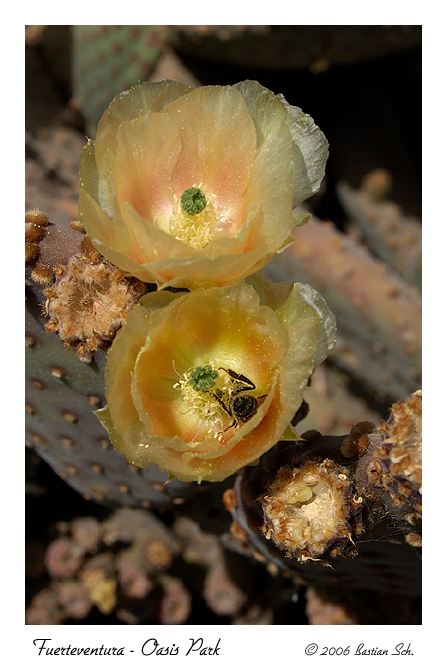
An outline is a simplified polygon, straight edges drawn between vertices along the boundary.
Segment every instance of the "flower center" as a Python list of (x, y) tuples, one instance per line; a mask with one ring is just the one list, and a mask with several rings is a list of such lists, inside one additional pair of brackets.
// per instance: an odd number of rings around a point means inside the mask
[(181, 196), (181, 207), (187, 214), (192, 215), (198, 214), (204, 210), (207, 204), (206, 197), (204, 193), (200, 189), (195, 187), (192, 187), (185, 190)]
[(212, 365), (206, 364), (185, 372), (174, 386), (181, 389), (181, 393), (186, 412), (193, 413), (201, 426), (205, 425), (206, 429), (214, 438), (221, 439), (221, 434), (224, 430), (229, 418), (227, 413), (217, 398), (223, 398), (229, 393), (229, 383), (226, 375), (216, 369)]
[(183, 242), (196, 249), (204, 248), (213, 238), (215, 233), (224, 229), (220, 226), (223, 222), (217, 210), (215, 203), (215, 198), (212, 194), (207, 197), (199, 187), (192, 187), (185, 190), (180, 198), (174, 194), (174, 204), (172, 213), (169, 219), (167, 232)]

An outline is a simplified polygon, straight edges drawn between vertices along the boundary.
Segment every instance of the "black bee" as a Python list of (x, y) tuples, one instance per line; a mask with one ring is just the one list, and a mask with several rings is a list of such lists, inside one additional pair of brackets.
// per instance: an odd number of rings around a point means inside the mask
[(233, 422), (223, 432), (235, 426), (239, 426), (245, 423), (255, 415), (260, 404), (260, 401), (264, 399), (266, 395), (258, 397), (249, 392), (256, 388), (252, 381), (245, 376), (237, 373), (230, 369), (220, 367), (219, 369), (225, 371), (233, 380), (231, 389), (225, 403), (221, 396), (211, 393), (214, 397), (233, 420)]

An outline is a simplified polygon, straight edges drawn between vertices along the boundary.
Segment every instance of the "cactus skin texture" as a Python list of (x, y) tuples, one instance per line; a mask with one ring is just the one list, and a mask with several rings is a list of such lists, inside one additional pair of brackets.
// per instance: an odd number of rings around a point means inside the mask
[[(75, 262), (90, 263), (90, 272), (101, 265), (103, 259), (92, 256), (88, 239), (76, 221), (67, 229), (54, 227), (38, 210), (26, 215), (26, 244), (33, 246), (26, 263), (26, 372), (26, 442), (72, 487), (85, 498), (111, 507), (139, 507), (142, 515), (170, 510), (176, 520), (172, 529), (186, 545), (183, 557), (187, 563), (196, 560), (206, 571), (202, 595), (209, 608), (218, 616), (233, 616), (233, 624), (276, 622), (277, 612), (254, 599), (250, 579), (242, 591), (228, 573), (221, 549), (255, 558), (264, 566), (275, 585), (289, 581), (297, 591), (311, 585), (326, 605), (325, 616), (350, 617), (349, 603), (357, 623), (378, 623), (377, 614), (384, 606), (383, 600), (392, 595), (397, 608), (392, 623), (413, 621), (420, 597), (420, 443), (421, 393), (393, 406), (390, 419), (377, 427), (368, 420), (355, 425), (349, 435), (323, 437), (318, 431), (306, 431), (299, 442), (280, 443), (253, 465), (219, 485), (186, 483), (174, 480), (166, 484), (166, 476), (155, 465), (143, 470), (131, 465), (111, 445), (93, 410), (104, 405), (104, 373), (107, 349), (114, 334), (99, 338), (87, 357), (79, 351), (81, 332), (75, 342), (61, 340), (60, 333), (47, 331), (55, 289), (70, 277), (66, 270)], [(61, 537), (50, 544), (45, 553), (50, 585), (35, 595), (27, 610), (27, 623), (57, 623), (88, 618), (94, 607), (104, 616), (115, 616), (123, 623), (185, 623), (192, 612), (188, 584), (163, 568), (154, 580), (149, 569), (141, 567), (141, 547), (130, 539), (130, 547), (112, 554), (97, 547), (89, 535), (86, 520), (83, 537), (91, 540), (89, 548), (79, 552), (79, 537)], [(209, 510), (225, 511), (231, 512), (218, 525), (213, 517), (212, 533), (206, 541), (193, 518), (203, 522)], [(298, 514), (298, 546), (292, 547), (287, 532), (289, 503), (310, 513)], [(323, 504), (333, 496), (337, 503), (322, 528), (311, 528), (310, 537), (307, 521), (321, 517), (318, 496)], [(297, 480), (289, 498), (275, 506), (274, 497), (281, 488), (281, 481)], [(155, 541), (152, 560), (162, 560), (162, 546)], [(378, 601), (369, 613), (361, 610), (365, 599)], [(339, 611), (330, 606), (342, 597), (344, 609)], [(191, 558), (203, 543), (203, 551), (197, 559)], [(315, 512), (305, 507), (316, 501)]]
[(205, 488), (195, 484), (187, 485), (176, 480), (165, 485), (166, 475), (154, 466), (144, 470), (128, 464), (124, 456), (115, 451), (110, 444), (107, 434), (93, 414), (93, 410), (104, 405), (104, 377), (105, 355), (102, 351), (95, 355), (90, 364), (80, 361), (73, 352), (63, 348), (57, 335), (46, 332), (40, 318), (39, 305), (35, 303), (27, 308), (26, 327), (27, 356), (26, 403), (27, 416), (26, 429), (27, 442), (64, 480), (85, 497), (109, 505), (125, 505), (166, 508), (181, 502), (196, 489)]
[[(418, 624), (420, 584), (420, 444), (413, 438), (420, 435), (419, 419), (405, 419), (411, 439), (403, 438), (395, 417), (407, 415), (408, 401), (393, 409), (391, 419), (383, 424), (364, 407), (355, 407), (350, 392), (339, 394), (339, 377), (360, 382), (362, 389), (389, 406), (420, 386), (420, 294), (408, 286), (417, 267), (417, 251), (404, 269), (379, 252), (401, 251), (394, 247), (393, 216), (406, 223), (395, 210), (383, 208), (369, 186), (369, 211), (377, 224), (385, 224), (385, 236), (374, 250), (375, 238), (363, 233), (371, 254), (358, 243), (359, 235), (341, 235), (333, 225), (313, 220), (297, 232), (297, 242), (270, 265), (272, 280), (309, 282), (324, 295), (339, 320), (338, 344), (328, 364), (317, 369), (306, 397), (311, 407), (304, 430), (317, 427), (323, 434), (307, 432), (304, 440), (291, 447), (281, 443), (255, 467), (246, 469), (220, 487), (171, 482), (155, 467), (139, 471), (114, 450), (92, 411), (104, 404), (104, 372), (107, 341), (92, 352), (90, 363), (80, 360), (76, 342), (66, 349), (57, 332), (47, 332), (46, 295), (63, 277), (56, 274), (80, 248), (83, 231), (43, 224), (31, 218), (27, 234), (26, 377), (26, 440), (30, 457), (38, 453), (79, 495), (102, 504), (97, 517), (58, 522), (44, 553), (47, 588), (37, 594), (27, 612), (27, 624), (82, 623), (94, 608), (117, 617), (119, 623), (189, 623), (190, 593), (210, 606), (201, 623), (216, 613), (230, 618), (223, 623), (246, 624), (296, 623), (287, 617), (292, 605), (301, 607), (305, 591), (310, 624)], [(303, 40), (296, 39), (300, 26), (173, 26), (176, 51), (246, 65), (248, 58), (271, 67), (273, 55), (281, 67), (303, 66), (313, 72), (323, 72), (334, 64), (359, 60), (383, 48), (385, 52), (420, 43), (420, 27), (365, 27), (375, 33), (370, 41), (361, 33), (354, 50), (350, 39), (326, 39), (333, 27), (317, 27), (317, 35), (304, 26)], [(320, 560), (299, 561), (296, 556), (290, 557), (260, 530), (266, 520), (258, 497), (268, 495), (268, 488), (279, 468), (304, 465), (304, 447), (311, 461), (349, 477), (343, 492), (366, 500), (370, 509), (351, 515), (354, 542), (333, 543)], [(129, 39), (128, 26), (68, 26), (74, 42), (74, 79), (66, 89), (75, 91), (74, 106), (81, 106), (89, 136), (94, 137), (97, 120), (115, 93), (156, 73), (166, 51), (166, 26), (138, 27), (160, 31), (150, 58), (138, 39)], [(54, 111), (45, 104), (39, 118), (39, 102), (49, 97), (39, 78), (39, 88), (27, 108), (33, 127), (46, 126), (26, 141), (34, 160), (28, 159), (27, 208), (39, 203), (57, 224), (78, 216), (78, 161), (86, 133), (51, 125)], [(337, 192), (347, 215), (362, 229), (364, 212), (352, 191)], [(27, 33), (43, 34), (38, 49), (45, 49), (47, 36), (58, 26), (27, 26)], [(156, 568), (139, 554), (146, 530)], [(239, 579), (232, 581), (226, 570), (235, 556)], [(47, 52), (46, 67), (59, 64), (50, 44)], [(351, 426), (362, 417), (372, 420), (374, 427), (357, 424), (348, 436)], [(107, 507), (122, 508), (106, 519)], [(348, 36), (352, 27), (334, 27)], [(42, 589), (42, 571), (33, 586)], [(81, 46), (79, 36), (85, 28), (86, 42)], [(117, 66), (112, 80), (108, 72), (109, 66)], [(120, 31), (128, 42), (120, 48)], [(329, 555), (338, 546), (341, 556)], [(112, 600), (119, 590), (123, 599)], [(96, 29), (110, 30), (95, 36)]]
[(77, 25), (72, 27), (73, 51), (73, 81), (74, 93), (81, 110), (88, 122), (88, 130), (90, 137), (95, 133), (97, 124), (101, 116), (115, 95), (148, 78), (156, 65), (166, 43), (169, 39), (172, 30), (167, 26), (93, 26)]

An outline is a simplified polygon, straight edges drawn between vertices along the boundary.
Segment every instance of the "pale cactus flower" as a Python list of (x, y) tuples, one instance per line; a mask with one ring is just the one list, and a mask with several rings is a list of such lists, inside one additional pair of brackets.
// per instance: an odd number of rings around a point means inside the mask
[(164, 286), (226, 285), (245, 278), (264, 266), (293, 240), (290, 234), (293, 226), (307, 221), (309, 217), (293, 213), (293, 208), (318, 191), (324, 172), (328, 151), (327, 139), (308, 115), (254, 81), (246, 81), (230, 86), (204, 86), (197, 89), (169, 80), (142, 83), (116, 97), (100, 120), (95, 141), (88, 141), (81, 158), (79, 216), (96, 248), (115, 265), (142, 280)]
[(290, 423), (301, 404), (303, 392), (314, 369), (325, 359), (335, 342), (335, 320), (322, 297), (310, 286), (303, 284), (274, 284), (258, 273), (245, 281), (225, 287), (202, 287), (190, 292), (157, 291), (146, 294), (133, 308), (110, 348), (105, 375), (107, 406), (95, 413), (107, 430), (114, 446), (131, 463), (143, 468), (155, 464), (172, 478), (188, 481), (221, 481), (243, 466), (252, 463), (281, 439), (295, 438)]

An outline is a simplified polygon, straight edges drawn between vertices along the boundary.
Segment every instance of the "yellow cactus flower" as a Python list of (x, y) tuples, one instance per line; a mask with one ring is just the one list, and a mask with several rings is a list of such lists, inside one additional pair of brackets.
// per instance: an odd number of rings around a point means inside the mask
[(253, 462), (281, 439), (290, 428), (290, 423), (302, 401), (302, 393), (315, 367), (325, 359), (335, 342), (335, 319), (321, 296), (310, 286), (302, 284), (274, 284), (258, 273), (245, 281), (226, 287), (202, 287), (190, 292), (176, 292), (161, 290), (146, 294), (134, 307), (110, 348), (105, 375), (107, 406), (95, 413), (108, 431), (115, 449), (124, 454), (129, 462), (140, 467), (147, 467), (154, 463), (171, 477), (187, 481), (221, 481), (241, 467)]
[(143, 83), (117, 96), (99, 122), (96, 139), (87, 143), (81, 158), (79, 216), (96, 248), (115, 265), (144, 281), (166, 286), (226, 285), (240, 280), (262, 268), (273, 256), (294, 240), (289, 235), (293, 225), (305, 222), (292, 212), (293, 208), (318, 190), (323, 177), (328, 150), (326, 138), (308, 115), (254, 81), (245, 81), (232, 86), (204, 86), (196, 89), (170, 80)]

